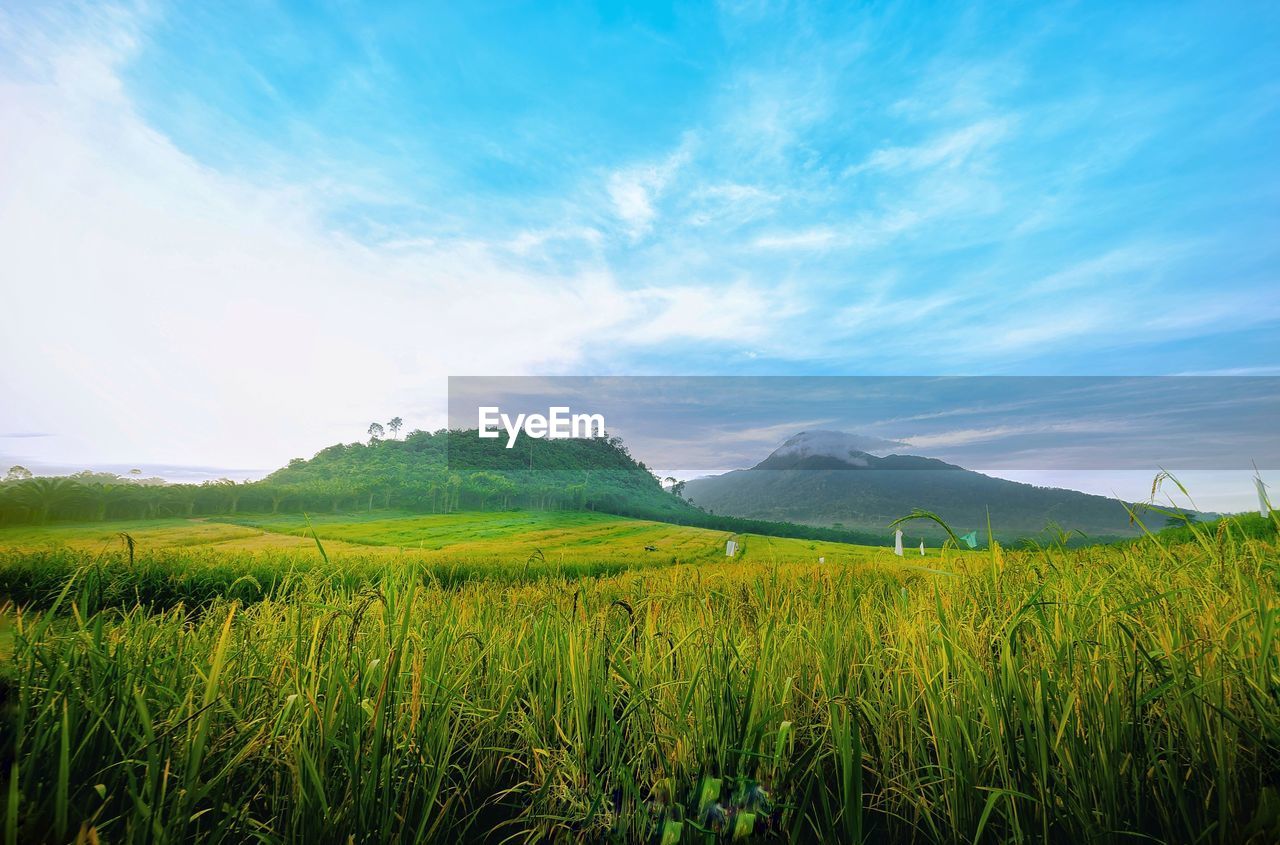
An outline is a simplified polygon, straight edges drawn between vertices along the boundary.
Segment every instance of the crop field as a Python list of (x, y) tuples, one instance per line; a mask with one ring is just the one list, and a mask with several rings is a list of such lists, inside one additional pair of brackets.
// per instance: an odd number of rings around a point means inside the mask
[(589, 514), (494, 513), (417, 517), (380, 513), (319, 518), (259, 517), (0, 529), (0, 688), (5, 842), (647, 842), (1280, 842), (1280, 551), (1273, 526), (1220, 525), (1116, 546), (970, 552), (931, 549), (928, 558), (894, 558), (890, 550), (745, 536), (740, 557), (724, 558), (725, 533)]
[(725, 558), (725, 540), (737, 539), (739, 559), (767, 561), (808, 559), (859, 560), (884, 556), (887, 550), (840, 543), (748, 535), (591, 513), (514, 511), (493, 513), (473, 512), (430, 515), (389, 515), (383, 512), (330, 515), (257, 515), (211, 519), (169, 519), (78, 523), (0, 528), (0, 550), (41, 551), (68, 549), (84, 552), (106, 552), (120, 546), (123, 533), (133, 537), (138, 547), (152, 549), (199, 549), (243, 552), (315, 548), (314, 536), (322, 540), (327, 554), (335, 556), (377, 553), (407, 555), (419, 560), (487, 559), (499, 564), (523, 563), (529, 555), (539, 551), (547, 559), (567, 562), (617, 560), (640, 565), (656, 559), (671, 563)]
[(517, 512), (447, 514), (393, 518), (340, 515), (336, 517), (249, 517), (235, 522), (273, 533), (310, 536), (313, 530), (325, 542), (333, 540), (415, 554), (425, 560), (488, 559), (500, 564), (523, 561), (530, 555), (540, 551), (547, 561), (621, 561), (631, 564), (715, 561), (725, 558), (725, 540), (737, 539), (740, 559), (755, 561), (837, 558), (853, 560), (887, 554), (888, 550), (835, 543), (751, 535), (741, 536), (718, 531), (591, 513)]

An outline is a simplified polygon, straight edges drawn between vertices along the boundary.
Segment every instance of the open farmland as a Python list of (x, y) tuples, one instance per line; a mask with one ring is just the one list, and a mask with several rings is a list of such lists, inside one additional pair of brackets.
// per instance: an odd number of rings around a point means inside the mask
[(377, 512), (328, 515), (257, 515), (208, 519), (172, 519), (74, 523), (0, 528), (0, 552), (70, 550), (78, 553), (107, 554), (121, 548), (128, 534), (138, 550), (227, 552), (316, 551), (316, 537), (331, 557), (383, 555), (401, 556), (424, 562), (487, 562), (499, 566), (523, 565), (534, 554), (541, 561), (571, 565), (586, 563), (636, 566), (663, 563), (724, 560), (726, 540), (736, 539), (739, 559), (751, 561), (854, 560), (885, 558), (890, 549), (821, 541), (739, 534), (600, 514), (567, 512), (468, 512), (428, 515)]
[[(1154, 538), (1122, 546), (976, 553), (932, 552), (924, 569), (881, 549), (832, 549), (824, 565), (808, 542), (746, 537), (744, 556), (727, 562), (717, 533), (601, 516), (498, 513), (401, 518), (376, 514), (316, 520), (319, 548), (303, 520), (192, 524), (185, 544), (180, 521), (122, 525), (135, 540), (134, 558), (100, 526), (7, 530), (3, 557), (6, 832), (8, 841), (173, 841), (340, 842), (395, 839), (426, 841), (1069, 841), (1274, 842), (1280, 753), (1279, 556), (1273, 532), (1224, 527), (1166, 546)], [(299, 541), (292, 548), (260, 547), (262, 536)]]

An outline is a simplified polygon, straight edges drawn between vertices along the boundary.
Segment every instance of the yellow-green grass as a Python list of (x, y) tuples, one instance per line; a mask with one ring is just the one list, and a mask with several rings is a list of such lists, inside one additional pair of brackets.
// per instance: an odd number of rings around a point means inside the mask
[[(325, 562), (316, 546), (256, 553), (203, 544), (143, 550), (131, 565), (118, 547), (95, 555), (64, 547), (0, 554), (0, 575), (51, 573), (37, 598), (0, 611), (0, 764), (5, 841), (186, 842), (922, 842), (1130, 842), (1275, 843), (1280, 832), (1280, 548), (1222, 525), (1174, 546), (1150, 539), (1114, 547), (932, 554), (923, 568), (884, 549), (861, 549), (817, 565), (823, 544), (746, 537), (743, 558), (724, 560), (721, 534), (688, 541), (688, 561), (634, 554), (628, 544), (659, 536), (674, 544), (690, 529), (590, 515), (484, 515), (389, 519), (376, 515), (316, 521), (316, 531), (350, 550)], [(578, 570), (485, 546), (558, 531), (586, 540)], [(448, 551), (515, 561), (450, 581)], [(440, 549), (411, 550), (408, 540), (424, 530), (453, 538)], [(246, 593), (244, 578), (263, 579), (280, 578)], [(618, 563), (591, 571), (591, 553)], [(299, 528), (277, 519), (272, 533)]]
[(0, 529), (0, 549), (27, 551), (58, 548), (94, 553), (121, 548), (121, 532), (132, 536), (138, 549), (202, 548), (221, 551), (315, 550), (312, 532), (320, 538), (330, 557), (392, 555), (410, 560), (487, 562), (496, 565), (523, 565), (532, 554), (549, 563), (585, 563), (644, 565), (679, 562), (723, 562), (726, 540), (736, 539), (740, 560), (772, 562), (887, 560), (890, 549), (826, 542), (730, 533), (601, 514), (566, 512), (467, 512), (432, 515), (390, 515), (376, 513), (311, 516), (248, 516), (220, 520), (182, 519), (19, 526)]
[(118, 549), (123, 542), (121, 534), (126, 533), (133, 537), (138, 546), (151, 549), (205, 547), (233, 551), (246, 551), (314, 547), (313, 543), (298, 537), (245, 526), (199, 519), (166, 518), (151, 520), (108, 521), (43, 525), (25, 525), (0, 528), (0, 549), (24, 551), (67, 549), (90, 553), (96, 553)]
[(459, 556), (520, 562), (538, 550), (549, 560), (577, 561), (587, 557), (603, 560), (626, 559), (645, 564), (656, 560), (681, 562), (708, 561), (725, 558), (725, 542), (736, 539), (741, 560), (769, 560), (866, 559), (888, 549), (816, 541), (744, 535), (594, 513), (517, 511), (489, 513), (475, 512), (381, 518), (371, 515), (342, 515), (306, 518), (295, 516), (268, 518), (250, 517), (236, 522), (270, 531), (308, 536), (313, 531), (324, 540), (338, 540), (356, 544), (397, 548), (431, 560)]

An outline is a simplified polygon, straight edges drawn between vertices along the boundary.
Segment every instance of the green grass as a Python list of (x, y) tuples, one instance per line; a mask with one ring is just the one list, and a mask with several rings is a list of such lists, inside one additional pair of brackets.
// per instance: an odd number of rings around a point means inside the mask
[(554, 512), (467, 512), (424, 516), (382, 511), (318, 515), (253, 515), (228, 518), (76, 523), (0, 528), (0, 551), (43, 552), (59, 549), (110, 556), (122, 548), (121, 532), (131, 535), (140, 551), (200, 549), (217, 552), (302, 552), (315, 549), (312, 531), (325, 543), (326, 552), (339, 556), (395, 555), (425, 562), (486, 562), (495, 566), (523, 565), (530, 555), (538, 553), (547, 561), (571, 566), (586, 563), (636, 566), (724, 559), (726, 539), (737, 539), (740, 558), (748, 560), (860, 560), (884, 556), (888, 549), (829, 542), (747, 535), (592, 513)]
[[(326, 564), (303, 525), (287, 520), (229, 526), (303, 540), (311, 546), (260, 551), (206, 543), (142, 547), (131, 566), (120, 549), (79, 550), (73, 528), (43, 550), (36, 537), (0, 557), (0, 591), (27, 599), (0, 614), (1, 788), (9, 842), (71, 841), (90, 832), (109, 842), (707, 842), (732, 841), (1271, 843), (1280, 840), (1280, 556), (1275, 541), (1227, 528), (1177, 544), (1151, 539), (1120, 546), (981, 553), (932, 552), (923, 569), (882, 549), (849, 548), (816, 564), (822, 544), (746, 536), (743, 557), (725, 561), (722, 534), (591, 515), (482, 514), (444, 519), (369, 517), (313, 520), (324, 545), (345, 544)], [(183, 599), (184, 578), (209, 589)], [(659, 554), (642, 552), (651, 539), (670, 544)]]
[(725, 540), (738, 538), (740, 555), (747, 560), (798, 559), (819, 557), (861, 559), (880, 554), (886, 550), (838, 543), (745, 535), (593, 513), (505, 512), (378, 517), (374, 514), (310, 516), (310, 528), (303, 516), (246, 517), (235, 520), (235, 525), (250, 526), (274, 533), (308, 536), (313, 528), (322, 539), (422, 553), (423, 560), (490, 557), (497, 562), (523, 561), (528, 555), (540, 550), (549, 560), (578, 561), (588, 557), (596, 561), (623, 560), (641, 565), (653, 558), (670, 562), (708, 561), (725, 557)]
[[(66, 524), (44, 528), (0, 529), (0, 596), (30, 607), (48, 607), (68, 580), (83, 569), (77, 588), (82, 605), (95, 609), (139, 605), (155, 611), (180, 605), (199, 606), (221, 596), (248, 602), (305, 593), (319, 584), (351, 591), (377, 585), (389, 574), (413, 569), (424, 583), (447, 586), (479, 580), (497, 583), (604, 576), (665, 565), (723, 563), (726, 538), (737, 536), (739, 561), (816, 561), (822, 557), (829, 563), (896, 561), (887, 549), (726, 533), (600, 514), (596, 513), (460, 513), (432, 516), (345, 514), (316, 517), (241, 518), (230, 524), (195, 520), (158, 520), (147, 522)], [(134, 538), (134, 556), (130, 557), (122, 533)], [(341, 564), (328, 567), (326, 557)]]

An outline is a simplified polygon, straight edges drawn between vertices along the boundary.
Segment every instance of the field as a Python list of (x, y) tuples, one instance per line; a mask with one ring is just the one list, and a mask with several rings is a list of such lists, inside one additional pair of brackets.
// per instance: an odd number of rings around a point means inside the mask
[(0, 630), (4, 819), (6, 842), (452, 842), (597, 841), (673, 843), (732, 841), (927, 842), (1280, 842), (1280, 555), (1274, 534), (1231, 526), (1111, 547), (970, 553), (931, 549), (928, 558), (895, 559), (889, 550), (746, 536), (738, 559), (724, 558), (725, 533), (589, 514), (497, 513), (418, 517), (374, 512), (360, 515), (104, 523), (0, 530)]
[(707, 561), (725, 558), (725, 541), (734, 537), (738, 541), (739, 559), (762, 561), (809, 559), (865, 559), (886, 551), (846, 544), (739, 534), (589, 513), (524, 511), (427, 515), (411, 515), (379, 512), (332, 515), (255, 515), (209, 519), (174, 519), (77, 523), (0, 528), (0, 550), (42, 551), (65, 549), (94, 553), (119, 548), (122, 532), (131, 535), (139, 547), (154, 549), (197, 549), (239, 552), (316, 548), (313, 536), (319, 536), (328, 555), (373, 554), (408, 555), (419, 561), (486, 561), (503, 566), (524, 562), (529, 555), (540, 551), (546, 559), (569, 563), (614, 561), (632, 566), (661, 561), (669, 563)]

